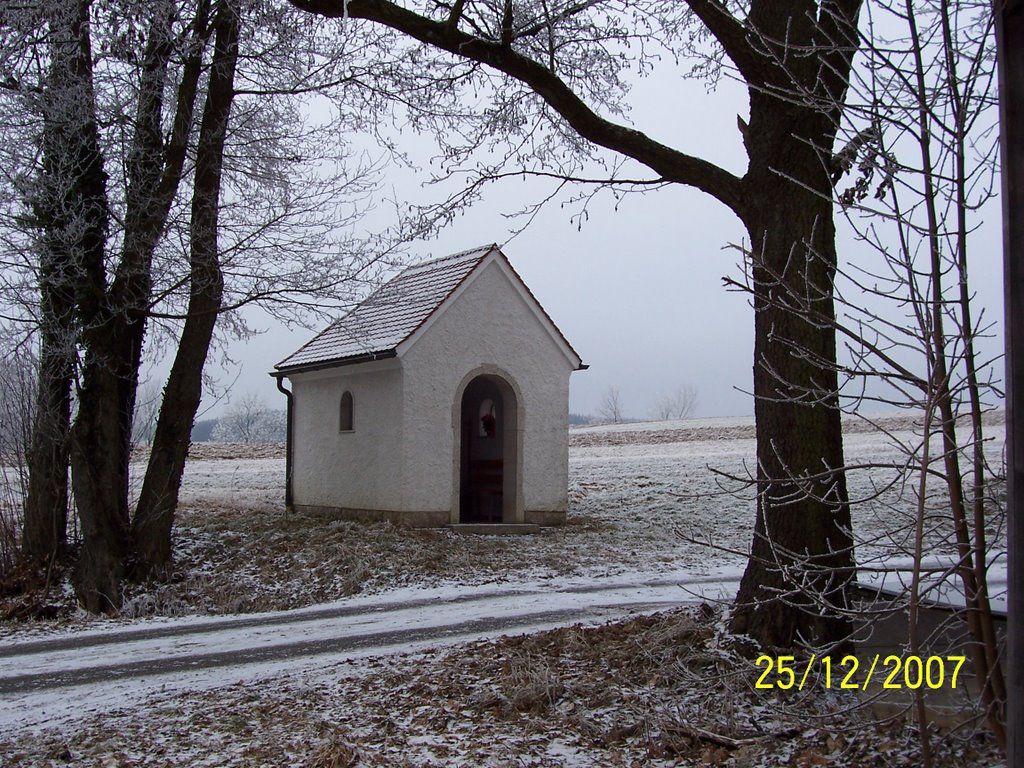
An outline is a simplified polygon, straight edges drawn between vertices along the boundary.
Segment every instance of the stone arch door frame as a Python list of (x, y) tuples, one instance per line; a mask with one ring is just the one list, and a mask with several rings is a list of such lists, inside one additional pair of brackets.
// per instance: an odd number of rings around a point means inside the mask
[(450, 517), (451, 524), (460, 524), (463, 450), (462, 419), (463, 399), (470, 384), (481, 376), (496, 385), (501, 396), (504, 421), (502, 437), (503, 476), (502, 481), (502, 523), (524, 523), (523, 482), (522, 478), (524, 417), (521, 392), (515, 380), (507, 371), (492, 365), (485, 365), (472, 370), (463, 377), (456, 390), (452, 410), (453, 452), (451, 512)]

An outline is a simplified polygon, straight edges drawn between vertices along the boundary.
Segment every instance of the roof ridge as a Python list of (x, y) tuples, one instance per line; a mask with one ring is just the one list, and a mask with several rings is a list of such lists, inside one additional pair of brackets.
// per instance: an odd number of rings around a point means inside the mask
[(427, 267), (431, 267), (448, 260), (454, 260), (466, 257), (472, 254), (479, 254), (482, 256), (494, 250), (501, 250), (497, 243), (491, 243), (467, 249), (451, 254), (431, 259), (407, 266), (397, 277), (399, 277), (407, 272)]
[(380, 286), (289, 357), (277, 364), (276, 369), (313, 365), (319, 366), (332, 360), (360, 357), (364, 355), (391, 352), (422, 325), (480, 265), (492, 253), (502, 254), (496, 244), (488, 244), (410, 266)]

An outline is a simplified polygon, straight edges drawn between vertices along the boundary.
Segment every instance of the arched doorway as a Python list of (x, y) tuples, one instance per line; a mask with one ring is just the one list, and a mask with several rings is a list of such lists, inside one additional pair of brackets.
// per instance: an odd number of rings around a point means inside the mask
[(508, 384), (498, 376), (484, 374), (476, 377), (467, 385), (462, 396), (460, 425), (459, 522), (464, 523), (498, 523), (514, 521), (517, 462), (516, 447), (518, 409), (514, 392)]

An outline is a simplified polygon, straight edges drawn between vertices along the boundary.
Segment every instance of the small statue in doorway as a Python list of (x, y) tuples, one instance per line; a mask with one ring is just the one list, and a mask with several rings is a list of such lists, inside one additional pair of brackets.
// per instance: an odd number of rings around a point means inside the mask
[(492, 437), (495, 435), (496, 427), (496, 418), (492, 411), (481, 416), (481, 423), (484, 434), (488, 437)]

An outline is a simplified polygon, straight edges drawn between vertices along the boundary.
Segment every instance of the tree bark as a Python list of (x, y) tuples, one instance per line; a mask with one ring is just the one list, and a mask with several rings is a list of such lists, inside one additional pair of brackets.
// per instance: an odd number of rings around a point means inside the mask
[(211, 0), (202, 0), (196, 8), (190, 52), (185, 61), (177, 90), (176, 107), (169, 140), (165, 143), (163, 138), (164, 94), (168, 84), (168, 64), (173, 53), (173, 24), (176, 14), (176, 0), (162, 0), (151, 3), (152, 13), (146, 48), (143, 57), (136, 122), (128, 165), (129, 188), (126, 202), (124, 247), (110, 292), (110, 303), (117, 311), (112, 313), (112, 332), (119, 342), (114, 354), (130, 366), (127, 383), (118, 393), (125, 401), (110, 406), (134, 416), (139, 370), (152, 297), (152, 259), (181, 181), (189, 136), (193, 124), (198, 83), (202, 68), (202, 56), (210, 33), (207, 26)]
[[(106, 180), (95, 113), (87, 0), (70, 0), (50, 6), (49, 31), (51, 38), (51, 76), (47, 84), (44, 142), (48, 157), (44, 162), (45, 200), (48, 216), (46, 245), (54, 277), (73, 288), (77, 319), (84, 336), (96, 333), (105, 281), (104, 260), (109, 210), (106, 194)], [(110, 589), (117, 573), (123, 541), (116, 523), (95, 512), (95, 506), (105, 504), (101, 494), (81, 495), (87, 506), (84, 514), (80, 506), (84, 542), (75, 577), (80, 599), (89, 610), (107, 610), (120, 602), (116, 589)], [(105, 465), (117, 454), (118, 447), (107, 443), (102, 434), (80, 434), (76, 442), (76, 430), (72, 430), (72, 456), (88, 456)], [(63, 420), (63, 385), (69, 370), (58, 363), (50, 394), (57, 411), (57, 422)], [(64, 455), (51, 447), (47, 464), (59, 501), (65, 481), (58, 476), (66, 471), (66, 464), (58, 469)], [(87, 412), (97, 387), (88, 385), (79, 392), (79, 413)], [(75, 492), (78, 497), (78, 483), (90, 480), (88, 465), (75, 476)], [(63, 342), (62, 353), (69, 354), (70, 340), (66, 338), (50, 349), (52, 354)], [(60, 295), (60, 310), (67, 310), (67, 296)], [(98, 356), (94, 351), (90, 362), (102, 361), (102, 347)]]
[[(772, 646), (831, 645), (847, 639), (852, 625), (842, 614), (847, 605), (845, 589), (854, 572), (851, 514), (847, 502), (835, 356), (835, 337), (828, 320), (834, 319), (832, 287), (836, 254), (830, 200), (766, 173), (763, 181), (774, 189), (775, 204), (753, 215), (747, 226), (754, 244), (750, 255), (755, 317), (754, 402), (757, 437), (757, 504), (754, 539), (736, 602), (731, 629)], [(821, 168), (820, 160), (810, 159), (811, 167)]]
[(855, 572), (850, 510), (845, 480), (835, 338), (834, 284), (836, 256), (831, 170), (836, 132), (848, 83), (859, 2), (822, 2), (817, 19), (797, 12), (788, 17), (764, 2), (753, 3), (747, 25), (756, 32), (751, 43), (764, 60), (750, 89), (750, 122), (743, 139), (751, 162), (742, 183), (748, 206), (742, 218), (751, 238), (750, 267), (755, 317), (754, 387), (757, 446), (757, 508), (751, 552), (736, 601), (731, 628), (768, 645), (833, 647), (847, 642), (852, 626), (847, 609), (847, 587)]
[(41, 269), (41, 341), (35, 410), (28, 461), (29, 483), (25, 506), (22, 546), (22, 556), (30, 562), (45, 562), (61, 559), (67, 546), (69, 440), (71, 410), (71, 389), (74, 361), (73, 324), (71, 320), (73, 300), (68, 294), (67, 287), (54, 283), (50, 253), (43, 253)]
[(116, 612), (120, 606), (120, 585), (125, 573), (129, 551), (128, 473), (132, 416), (145, 321), (151, 289), (150, 264), (154, 244), (163, 226), (158, 214), (160, 203), (154, 197), (163, 163), (161, 121), (173, 6), (164, 1), (156, 6), (143, 59), (135, 132), (127, 165), (129, 181), (125, 221), (125, 246), (109, 290), (103, 247), (84, 261), (77, 303), (82, 324), (81, 342), (85, 350), (78, 400), (79, 406), (72, 433), (71, 461), (74, 497), (82, 524), (83, 542), (76, 571), (76, 588), (81, 604), (91, 612)]
[(43, 230), (40, 270), (41, 314), (41, 342), (37, 408), (30, 453), (30, 475), (24, 527), (24, 554), (31, 558), (51, 558), (60, 554), (66, 539), (68, 495), (68, 439), (71, 404), (70, 390), (74, 368), (78, 327), (75, 311), (81, 279), (87, 262), (102, 262), (108, 217), (105, 174), (99, 146), (92, 87), (92, 63), (88, 29), (88, 3), (83, 1), (50, 4), (48, 11), (50, 70), (41, 100), (43, 107), (43, 163), (38, 197), (32, 202)]
[[(128, 449), (127, 429), (131, 416), (123, 411), (102, 411), (103, 404), (123, 400), (119, 393), (124, 386), (123, 369), (109, 370), (103, 360), (93, 360), (86, 368), (83, 385), (79, 390), (79, 416), (72, 431), (71, 459), (74, 496), (82, 526), (82, 543), (75, 575), (75, 587), (81, 606), (93, 613), (117, 613), (121, 604), (121, 584), (125, 574), (128, 549), (127, 481)], [(94, 350), (89, 354), (96, 355), (105, 350)]]
[(131, 566), (128, 482), (131, 442), (131, 429), (140, 363), (152, 290), (151, 260), (181, 178), (200, 69), (208, 3), (200, 3), (195, 23), (194, 46), (183, 68), (170, 140), (165, 146), (163, 138), (164, 94), (167, 84), (175, 4), (168, 0), (150, 6), (152, 13), (140, 76), (139, 98), (131, 153), (127, 163), (129, 185), (126, 201), (124, 247), (108, 290), (104, 264), (92, 261), (85, 271), (78, 305), (83, 324), (82, 341), (85, 351), (78, 412), (72, 434), (73, 488), (84, 534), (76, 581), (80, 602), (91, 612), (114, 612), (120, 607), (120, 584)]
[(32, 203), (43, 232), (40, 262), (40, 367), (36, 398), (36, 413), (29, 456), (29, 481), (24, 522), (23, 555), (30, 560), (46, 560), (60, 556), (66, 543), (71, 386), (75, 363), (77, 326), (75, 315), (77, 292), (85, 262), (102, 258), (108, 216), (103, 167), (93, 106), (92, 67), (87, 25), (88, 3), (77, 0), (51, 4), (48, 15), (50, 66), (41, 102), (43, 111), (43, 162), (38, 193)]
[(201, 124), (193, 194), (190, 248), (191, 273), (188, 311), (175, 359), (165, 390), (148, 466), (133, 525), (133, 536), (136, 558), (136, 577), (165, 574), (172, 561), (171, 532), (194, 419), (202, 395), (202, 374), (222, 300), (224, 283), (219, 260), (217, 226), (224, 145), (234, 91), (234, 75), (238, 52), (239, 16), (235, 0), (220, 0), (215, 23), (216, 38), (209, 85)]

